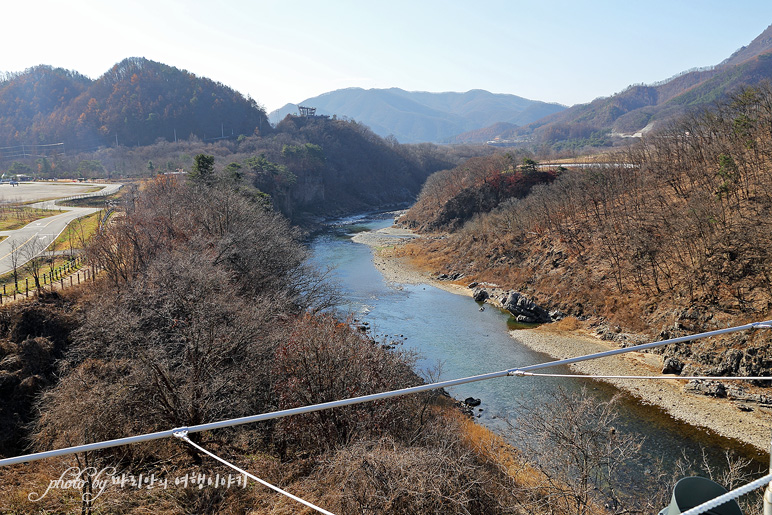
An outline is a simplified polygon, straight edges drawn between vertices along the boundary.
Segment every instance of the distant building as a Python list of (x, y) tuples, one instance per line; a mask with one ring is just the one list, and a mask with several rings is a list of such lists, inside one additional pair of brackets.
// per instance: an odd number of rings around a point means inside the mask
[(303, 117), (312, 118), (324, 118), (326, 119), (330, 117), (327, 115), (316, 115), (316, 107), (298, 106), (299, 116)]

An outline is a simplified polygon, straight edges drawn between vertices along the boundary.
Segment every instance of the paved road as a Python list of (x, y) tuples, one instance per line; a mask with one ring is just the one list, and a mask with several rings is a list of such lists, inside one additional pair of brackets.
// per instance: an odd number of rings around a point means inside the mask
[[(14, 245), (18, 256), (16, 264), (17, 268), (44, 251), (73, 220), (100, 211), (96, 208), (78, 208), (55, 205), (57, 203), (74, 197), (93, 196), (105, 196), (116, 192), (123, 185), (119, 184), (88, 184), (89, 189), (95, 186), (105, 186), (101, 191), (85, 194), (72, 195), (55, 200), (46, 200), (31, 205), (35, 207), (62, 211), (60, 214), (35, 221), (20, 229), (12, 231), (0, 231), (0, 236), (9, 236), (0, 243), (0, 275), (4, 274), (13, 270)], [(43, 189), (41, 198), (45, 198), (66, 193), (60, 189), (56, 191)]]

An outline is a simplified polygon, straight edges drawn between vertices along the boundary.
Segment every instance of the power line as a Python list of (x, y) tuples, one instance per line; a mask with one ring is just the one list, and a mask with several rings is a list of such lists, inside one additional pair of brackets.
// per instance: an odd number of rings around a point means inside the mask
[(0, 466), (32, 461), (53, 457), (114, 447), (118, 446), (170, 437), (180, 432), (192, 433), (276, 419), (290, 416), (396, 397), (506, 376), (524, 376), (526, 372), (555, 366), (564, 365), (678, 343), (715, 336), (753, 329), (772, 329), (772, 320), (762, 322), (756, 322), (734, 327), (712, 331), (597, 353), (479, 375), (427, 384), (391, 391), (272, 412), (232, 419), (134, 436), (14, 457), (0, 460)]
[(319, 507), (267, 482), (237, 466), (214, 454), (193, 442), (188, 438), (186, 430), (174, 433), (174, 436), (186, 442), (195, 448), (231, 468), (239, 472), (261, 484), (306, 506), (326, 515), (335, 515), (330, 512)]
[(57, 143), (43, 144), (21, 144), (12, 146), (0, 147), (0, 151), (11, 149), (37, 148), (40, 147), (50, 147), (63, 146), (64, 144), (62, 141)]

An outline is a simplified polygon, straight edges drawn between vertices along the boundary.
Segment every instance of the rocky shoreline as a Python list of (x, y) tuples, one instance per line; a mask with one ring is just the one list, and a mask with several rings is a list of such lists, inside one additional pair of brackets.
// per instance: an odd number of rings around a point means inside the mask
[[(658, 406), (674, 418), (686, 423), (753, 446), (765, 452), (769, 450), (772, 421), (772, 407), (724, 398), (712, 398), (684, 389), (688, 381), (679, 379), (653, 381), (649, 380), (605, 379), (603, 380), (631, 394), (644, 403)], [(410, 230), (392, 227), (377, 231), (356, 234), (352, 240), (372, 247), (374, 263), (387, 282), (395, 284), (429, 284), (453, 293), (471, 296), (483, 286), (490, 290), (487, 301), (499, 306), (504, 290), (496, 290), (495, 285), (478, 285), (478, 289), (446, 279), (440, 280), (411, 266), (407, 258), (389, 256), (388, 250), (417, 237)], [(594, 338), (582, 328), (566, 331), (546, 324), (538, 328), (511, 331), (510, 335), (521, 344), (559, 359), (598, 352), (619, 347), (615, 343)], [(625, 376), (661, 375), (663, 364), (661, 355), (648, 353), (631, 352), (626, 354), (574, 364), (571, 368), (581, 374)], [(522, 380), (540, 380), (537, 378), (522, 378)]]

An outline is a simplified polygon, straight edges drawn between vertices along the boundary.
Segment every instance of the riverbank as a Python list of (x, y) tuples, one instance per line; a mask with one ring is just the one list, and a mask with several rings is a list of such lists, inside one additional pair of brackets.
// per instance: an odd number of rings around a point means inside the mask
[[(758, 405), (741, 405), (731, 400), (711, 398), (683, 390), (684, 380), (658, 380), (603, 379), (609, 383), (631, 394), (644, 403), (657, 406), (674, 418), (686, 423), (753, 446), (766, 452), (769, 448), (770, 430), (772, 426), (772, 410)], [(390, 227), (373, 232), (360, 233), (354, 236), (353, 241), (372, 247), (374, 263), (387, 282), (395, 284), (429, 284), (453, 293), (471, 296), (472, 290), (463, 285), (434, 279), (427, 273), (412, 267), (407, 258), (393, 256), (391, 250), (417, 236), (410, 231), (405, 229)], [(560, 329), (561, 325), (546, 325), (536, 329), (511, 331), (511, 336), (520, 343), (532, 349), (548, 354), (557, 359), (599, 352), (617, 347), (611, 343), (593, 338), (581, 327), (570, 330)], [(630, 353), (571, 365), (577, 373), (597, 375), (661, 375), (662, 359), (660, 355), (645, 353)], [(522, 378), (522, 380), (537, 381), (540, 378)]]

